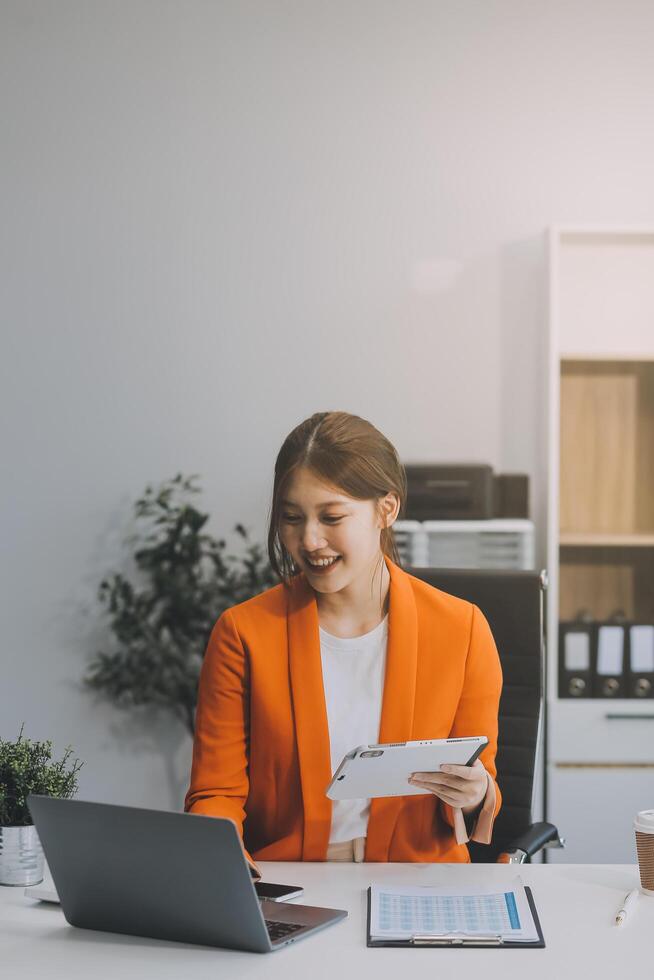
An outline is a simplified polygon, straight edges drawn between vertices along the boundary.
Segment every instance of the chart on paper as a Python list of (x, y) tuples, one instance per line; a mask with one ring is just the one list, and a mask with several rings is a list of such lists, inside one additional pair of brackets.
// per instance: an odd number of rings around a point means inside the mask
[(452, 889), (442, 886), (404, 886), (371, 884), (370, 893), (370, 934), (372, 938), (386, 939), (457, 934), (501, 937), (502, 941), (529, 942), (538, 940), (538, 933), (523, 884), (518, 875), (509, 882), (499, 882), (495, 885)]
[(439, 896), (423, 896), (393, 895), (382, 892), (379, 897), (379, 928), (384, 931), (418, 931), (426, 933), (448, 933), (459, 930), (468, 933), (477, 932), (499, 934), (509, 933), (514, 930), (520, 930), (521, 926), (514, 894), (510, 891), (483, 895)]

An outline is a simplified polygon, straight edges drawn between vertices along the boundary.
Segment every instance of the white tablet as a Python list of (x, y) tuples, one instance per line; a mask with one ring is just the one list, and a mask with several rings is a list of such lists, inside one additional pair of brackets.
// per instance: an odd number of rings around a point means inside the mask
[(359, 746), (344, 757), (326, 791), (326, 796), (333, 800), (403, 796), (424, 794), (430, 791), (409, 784), (407, 780), (412, 772), (437, 772), (441, 764), (472, 765), (488, 743), (486, 736), (472, 737), (439, 739)]

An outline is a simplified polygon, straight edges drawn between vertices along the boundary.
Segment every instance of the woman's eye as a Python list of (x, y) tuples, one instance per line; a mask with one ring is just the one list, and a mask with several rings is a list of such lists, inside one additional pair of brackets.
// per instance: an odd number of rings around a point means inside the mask
[[(325, 515), (322, 519), (325, 523), (333, 524), (342, 520), (345, 515)], [(297, 515), (282, 513), (282, 520), (287, 523), (297, 523), (300, 519)]]

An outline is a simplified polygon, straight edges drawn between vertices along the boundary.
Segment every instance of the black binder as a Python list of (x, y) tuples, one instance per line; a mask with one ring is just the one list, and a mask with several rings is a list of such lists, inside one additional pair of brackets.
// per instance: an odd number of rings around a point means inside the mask
[[(617, 612), (610, 619), (595, 623), (596, 636), (595, 647), (595, 671), (593, 681), (593, 697), (598, 698), (620, 698), (625, 696), (625, 687), (627, 632), (625, 626), (625, 619), (623, 613)], [(601, 668), (603, 638), (605, 631), (611, 633), (617, 643), (618, 651), (618, 661), (609, 672)]]
[(407, 940), (372, 940), (370, 934), (371, 902), (371, 888), (367, 888), (367, 907), (366, 946), (371, 947), (430, 948), (485, 948), (512, 949), (523, 948), (527, 949), (542, 948), (546, 946), (537, 912), (530, 887), (524, 885), (526, 894), (538, 935), (538, 940), (529, 942), (518, 942), (504, 941), (499, 937), (474, 937), (422, 936)]
[[(589, 698), (593, 696), (593, 682), (596, 654), (596, 631), (593, 623), (581, 614), (576, 620), (559, 622), (559, 677), (558, 692), (560, 698)], [(568, 657), (568, 643), (567, 636), (576, 634), (583, 650)]]
[(635, 637), (634, 631), (644, 627), (651, 631), (654, 627), (654, 623), (640, 623), (632, 622), (626, 631), (627, 635), (627, 668), (626, 673), (627, 679), (626, 684), (628, 697), (637, 698), (654, 698), (654, 663), (652, 659), (646, 664), (637, 662)]

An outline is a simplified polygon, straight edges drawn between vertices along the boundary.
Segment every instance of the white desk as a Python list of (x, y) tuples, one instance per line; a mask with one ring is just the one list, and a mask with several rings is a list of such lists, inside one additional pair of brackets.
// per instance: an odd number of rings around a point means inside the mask
[(366, 889), (370, 881), (440, 884), (479, 880), (505, 882), (516, 866), (304, 863), (261, 863), (265, 879), (304, 885), (303, 902), (347, 909), (350, 917), (303, 941), (270, 954), (245, 953), (83, 930), (69, 926), (58, 905), (39, 903), (25, 897), (22, 888), (0, 887), (0, 960), (3, 976), (21, 978), (85, 978), (113, 980), (118, 976), (142, 980), (187, 977), (232, 980), (239, 978), (308, 978), (396, 980), (401, 973), (410, 978), (449, 978), (559, 980), (577, 976), (585, 980), (650, 975), (654, 951), (654, 897), (641, 897), (632, 919), (620, 928), (613, 926), (614, 916), (625, 893), (637, 884), (637, 868), (630, 865), (525, 865), (517, 871), (532, 888), (547, 947), (533, 950), (506, 949), (368, 949), (365, 944)]

